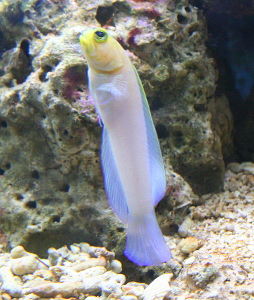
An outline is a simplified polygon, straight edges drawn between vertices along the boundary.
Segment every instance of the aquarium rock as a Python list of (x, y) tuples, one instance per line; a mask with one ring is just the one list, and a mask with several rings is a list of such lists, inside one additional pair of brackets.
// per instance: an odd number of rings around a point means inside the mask
[[(148, 8), (128, 1), (119, 2), (111, 1), (90, 2), (76, 1), (47, 1), (42, 5), (41, 1), (25, 1), (1, 1), (1, 24), (4, 29), (0, 65), (0, 135), (1, 139), (0, 154), (1, 235), (5, 245), (14, 246), (23, 243), (29, 250), (42, 254), (48, 247), (58, 247), (66, 243), (89, 241), (113, 246), (115, 240), (114, 250), (118, 253), (122, 253), (124, 236), (121, 225), (108, 208), (103, 186), (99, 158), (100, 128), (93, 106), (82, 104), (87, 97), (86, 62), (80, 50), (78, 37), (85, 28), (98, 25), (95, 19), (102, 23), (102, 11), (114, 10), (115, 29), (111, 27), (112, 32), (127, 49), (142, 78), (150, 102), (161, 143), (167, 168), (167, 177), (170, 187), (166, 203), (170, 203), (169, 197), (174, 197), (176, 205), (180, 211), (190, 205), (195, 197), (191, 188), (181, 176), (172, 172), (172, 167), (178, 159), (174, 154), (183, 151), (172, 146), (170, 151), (166, 150), (169, 144), (174, 145), (174, 135), (168, 135), (168, 127), (176, 123), (173, 116), (180, 109), (167, 106), (178, 103), (172, 99), (180, 98), (168, 89), (174, 81), (171, 58), (165, 59), (165, 47), (175, 47), (175, 52), (181, 49), (178, 39), (173, 43), (170, 39), (182, 31), (184, 25), (177, 21), (178, 8), (163, 6), (156, 11), (151, 3)], [(191, 8), (192, 12), (188, 18), (190, 24), (204, 24), (198, 18), (196, 10)], [(166, 218), (167, 210), (164, 208), (162, 220), (166, 228), (173, 220)], [(156, 55), (149, 64), (147, 60), (152, 50)], [(161, 17), (160, 26), (156, 19), (157, 13)], [(156, 95), (165, 90), (161, 100)], [(172, 112), (172, 119), (168, 120), (169, 112)], [(42, 247), (37, 243), (44, 239)], [(181, 64), (176, 63), (177, 69), (181, 68)], [(155, 45), (160, 42), (161, 48)], [(160, 101), (163, 105), (157, 108)], [(218, 172), (223, 173), (222, 167)], [(203, 153), (211, 153), (207, 150)], [(158, 60), (162, 61), (157, 65)]]
[[(121, 255), (124, 243), (124, 228), (108, 208), (104, 191), (99, 159), (100, 128), (94, 108), (87, 102), (84, 108), (84, 100), (88, 99), (86, 70), (87, 64), (80, 50), (78, 39), (81, 32), (88, 27), (106, 25), (128, 52), (141, 77), (151, 108), (166, 165), (168, 185), (168, 195), (158, 208), (160, 224), (165, 234), (175, 233), (193, 204), (198, 202), (197, 194), (211, 193), (222, 190), (224, 175), (223, 152), (230, 150), (231, 142), (232, 120), (226, 97), (216, 95), (217, 71), (213, 60), (207, 53), (205, 42), (207, 37), (204, 19), (197, 9), (186, 0), (156, 2), (102, 0), (98, 1), (88, 0), (38, 1), (4, 0), (0, 6), (1, 19), (0, 72), (0, 238), (2, 248), (24, 245), (28, 251), (43, 255), (48, 248), (86, 241), (96, 245), (104, 245)], [(66, 258), (55, 255), (52, 250), (51, 263), (55, 266)]]

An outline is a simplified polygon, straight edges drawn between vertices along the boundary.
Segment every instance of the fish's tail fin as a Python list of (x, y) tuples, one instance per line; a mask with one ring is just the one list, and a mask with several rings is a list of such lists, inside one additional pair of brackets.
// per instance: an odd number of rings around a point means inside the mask
[(147, 215), (137, 216), (129, 214), (128, 219), (127, 239), (125, 252), (124, 253), (128, 259), (141, 266), (159, 265), (160, 264), (167, 261), (171, 258), (171, 254), (169, 249), (167, 245), (157, 222), (154, 210)]

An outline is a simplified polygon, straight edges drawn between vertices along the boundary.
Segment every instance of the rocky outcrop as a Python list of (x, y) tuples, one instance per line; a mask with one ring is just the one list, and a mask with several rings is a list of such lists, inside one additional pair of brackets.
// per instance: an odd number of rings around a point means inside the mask
[[(231, 120), (226, 98), (216, 98), (215, 91), (217, 78), (213, 60), (207, 56), (205, 45), (206, 33), (204, 21), (197, 9), (186, 1), (165, 2), (161, 0), (158, 6), (156, 2), (128, 1), (42, 1), (3, 1), (0, 7), (2, 16), (0, 36), (2, 35), (0, 69), (0, 210), (1, 221), (0, 228), (3, 241), (8, 240), (11, 246), (19, 244), (29, 245), (29, 250), (43, 254), (48, 247), (83, 241), (109, 246), (118, 254), (122, 253), (124, 234), (122, 225), (113, 215), (106, 202), (99, 161), (100, 127), (93, 107), (82, 105), (87, 96), (86, 62), (79, 48), (78, 36), (88, 26), (106, 25), (129, 53), (142, 79), (151, 108), (166, 164), (168, 180), (168, 196), (159, 206), (160, 220), (165, 234), (172, 234), (172, 225), (181, 223), (189, 205), (197, 200), (191, 189), (200, 194), (222, 190), (224, 167), (222, 150), (231, 145)], [(219, 112), (217, 107), (224, 107)], [(168, 213), (174, 207), (173, 213)]]

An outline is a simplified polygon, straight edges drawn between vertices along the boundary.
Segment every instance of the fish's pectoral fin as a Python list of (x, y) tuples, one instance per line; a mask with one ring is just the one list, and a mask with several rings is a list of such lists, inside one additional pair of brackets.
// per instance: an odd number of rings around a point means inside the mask
[[(101, 84), (96, 93), (97, 93), (98, 99), (103, 99), (101, 104), (104, 104), (105, 100), (107, 102), (114, 100), (117, 101), (121, 101), (122, 96), (126, 94), (127, 88), (127, 84), (126, 80), (124, 80), (122, 75), (121, 74), (119, 75), (115, 75), (111, 83), (105, 83)], [(108, 99), (105, 99), (105, 95), (106, 97)]]
[(101, 153), (102, 167), (104, 175), (104, 180), (105, 188), (107, 196), (109, 203), (113, 210), (119, 218), (123, 223), (127, 223), (128, 215), (128, 208), (125, 195), (122, 186), (119, 175), (117, 169), (112, 151), (108, 133), (106, 128), (103, 126), (103, 131), (102, 144)]

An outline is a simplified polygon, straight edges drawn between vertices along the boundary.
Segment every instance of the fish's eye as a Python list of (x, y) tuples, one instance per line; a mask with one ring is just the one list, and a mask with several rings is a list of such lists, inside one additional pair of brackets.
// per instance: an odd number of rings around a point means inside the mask
[(103, 38), (105, 36), (105, 32), (100, 31), (96, 31), (95, 33), (99, 38)]
[(97, 30), (96, 32), (95, 30), (95, 35), (94, 35), (96, 42), (104, 42), (106, 41), (108, 36), (106, 32), (101, 30)]

